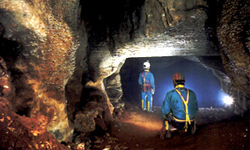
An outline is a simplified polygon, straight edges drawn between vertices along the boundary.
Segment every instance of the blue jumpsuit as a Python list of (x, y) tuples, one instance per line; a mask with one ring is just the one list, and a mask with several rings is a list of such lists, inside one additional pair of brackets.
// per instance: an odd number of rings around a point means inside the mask
[(146, 103), (148, 104), (147, 111), (151, 112), (152, 110), (152, 106), (153, 100), (151, 91), (152, 89), (155, 90), (155, 86), (154, 77), (152, 73), (148, 70), (146, 70), (141, 73), (140, 73), (139, 77), (138, 82), (141, 86), (143, 86), (143, 78), (145, 78), (145, 82), (144, 87), (142, 87), (142, 109), (145, 110), (146, 110)]
[[(161, 109), (162, 113), (162, 118), (164, 121), (165, 115), (169, 115), (167, 114), (172, 113), (174, 122), (177, 122), (189, 124), (192, 122), (195, 117), (195, 116), (198, 111), (198, 107), (196, 95), (193, 91), (188, 89), (183, 86), (185, 85), (177, 85), (175, 89), (170, 91), (167, 93), (162, 105)], [(166, 128), (166, 130), (170, 130), (170, 126), (169, 124), (164, 122), (165, 123), (163, 123)], [(188, 95), (188, 99), (187, 97)]]

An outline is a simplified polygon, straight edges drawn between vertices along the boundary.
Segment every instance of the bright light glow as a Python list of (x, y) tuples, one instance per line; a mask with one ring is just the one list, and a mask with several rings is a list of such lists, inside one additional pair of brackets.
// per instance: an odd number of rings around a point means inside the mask
[(148, 131), (160, 131), (162, 127), (162, 122), (161, 117), (155, 117), (151, 115), (148, 115), (148, 113), (145, 113), (141, 114), (137, 112), (131, 112), (130, 117), (126, 119), (120, 121), (122, 122), (131, 124), (136, 126), (140, 126), (139, 127)]
[(230, 105), (233, 104), (233, 100), (234, 101), (232, 97), (228, 96), (225, 96), (223, 99), (223, 100), (226, 105)]

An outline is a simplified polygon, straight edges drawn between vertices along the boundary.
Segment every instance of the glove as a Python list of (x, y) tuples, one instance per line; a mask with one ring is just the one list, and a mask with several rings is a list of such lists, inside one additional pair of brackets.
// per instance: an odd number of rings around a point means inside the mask
[(151, 94), (154, 94), (155, 93), (155, 89), (152, 89), (151, 92)]
[(171, 122), (173, 120), (173, 116), (172, 113), (170, 113), (164, 116), (164, 118), (165, 120)]

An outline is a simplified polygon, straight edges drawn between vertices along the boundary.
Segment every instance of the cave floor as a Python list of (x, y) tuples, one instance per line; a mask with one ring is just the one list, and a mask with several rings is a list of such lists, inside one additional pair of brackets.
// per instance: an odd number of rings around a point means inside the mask
[(94, 136), (90, 149), (97, 150), (103, 149), (106, 150), (174, 150), (202, 150), (250, 150), (250, 143), (249, 124), (250, 122), (248, 117), (244, 118), (234, 118), (234, 120), (217, 122), (208, 124), (198, 125), (196, 134), (185, 134), (181, 136), (179, 135), (178, 131), (173, 129), (171, 132), (173, 136), (169, 139), (160, 139), (160, 129), (162, 128), (161, 113), (159, 107), (154, 107), (154, 113), (145, 112), (141, 110), (139, 105), (131, 104), (126, 103), (125, 108), (121, 114), (112, 121), (110, 126), (110, 130), (102, 135), (98, 136)]

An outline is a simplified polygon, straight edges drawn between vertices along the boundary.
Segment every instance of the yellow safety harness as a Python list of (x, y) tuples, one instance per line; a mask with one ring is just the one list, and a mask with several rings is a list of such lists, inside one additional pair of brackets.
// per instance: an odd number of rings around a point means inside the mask
[(165, 121), (165, 130), (169, 130), (169, 126), (168, 121)]
[[(184, 85), (177, 85), (175, 88), (176, 92), (178, 93), (181, 98), (184, 105), (185, 105), (185, 110), (183, 107), (183, 111), (184, 111), (186, 115), (185, 126), (185, 132), (187, 132), (188, 124), (190, 125), (191, 123), (191, 121), (189, 117), (188, 109), (189, 95), (189, 91), (187, 88), (187, 99), (185, 100), (181, 94), (181, 92), (176, 88), (184, 87)], [(180, 122), (182, 121), (176, 118), (174, 118), (175, 120)]]
[[(150, 82), (149, 84), (145, 84), (144, 82), (143, 87), (143, 92), (146, 92), (148, 87), (149, 89), (150, 87)], [(142, 72), (143, 81), (145, 82), (146, 79), (145, 79), (147, 75), (149, 72), (149, 70), (145, 69), (147, 70), (143, 70), (146, 71), (145, 76)], [(142, 98), (142, 110), (144, 107), (144, 101)], [(148, 105), (147, 109), (149, 112), (149, 107), (150, 103), (148, 100)], [(152, 96), (151, 103), (151, 107), (153, 102), (153, 98)], [(147, 96), (146, 95), (145, 102), (146, 103)]]

